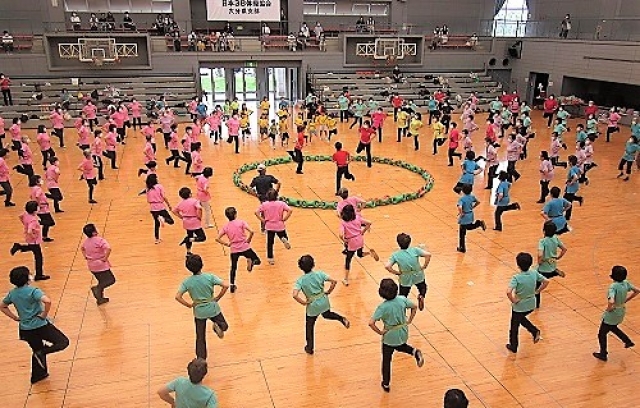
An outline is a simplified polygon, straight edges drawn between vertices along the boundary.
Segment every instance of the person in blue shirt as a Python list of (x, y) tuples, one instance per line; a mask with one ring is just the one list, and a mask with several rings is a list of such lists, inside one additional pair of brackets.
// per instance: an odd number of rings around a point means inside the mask
[[(30, 273), (28, 268), (24, 266), (14, 267), (10, 272), (10, 283), (16, 286), (6, 296), (0, 304), (0, 311), (6, 316), (19, 323), (19, 338), (28, 343), (33, 352), (31, 367), (31, 383), (33, 384), (45, 379), (49, 376), (47, 365), (47, 355), (62, 351), (69, 346), (69, 339), (49, 321), (48, 317), (52, 304), (51, 299), (38, 288), (30, 286)], [(16, 308), (17, 315), (9, 308), (10, 304)]]
[(598, 337), (600, 348), (599, 352), (594, 352), (593, 356), (602, 361), (607, 361), (608, 357), (607, 344), (607, 334), (610, 332), (614, 333), (624, 344), (625, 348), (630, 348), (635, 345), (631, 339), (617, 326), (623, 322), (626, 311), (626, 304), (640, 294), (640, 290), (631, 283), (626, 280), (628, 272), (624, 266), (617, 265), (612, 268), (612, 272), (610, 276), (614, 283), (609, 286), (607, 296), (608, 302), (607, 307), (602, 317), (602, 321), (598, 333)]
[(459, 199), (457, 205), (458, 213), (459, 235), (459, 245), (457, 248), (457, 252), (466, 253), (466, 235), (467, 231), (477, 229), (479, 227), (486, 231), (486, 223), (482, 220), (474, 220), (474, 214), (473, 210), (481, 203), (472, 193), (472, 186), (469, 184), (464, 184), (461, 189), (463, 194)]
[[(536, 270), (531, 268), (533, 261), (531, 254), (521, 252), (516, 257), (516, 262), (520, 272), (512, 277), (507, 290), (507, 297), (511, 301), (512, 311), (509, 335), (509, 343), (505, 345), (507, 349), (513, 353), (517, 353), (519, 343), (518, 334), (521, 325), (529, 331), (533, 338), (534, 344), (540, 341), (541, 336), (541, 332), (527, 317), (536, 307), (535, 295), (545, 290), (550, 282)], [(541, 285), (536, 289), (538, 282)]]
[(541, 213), (543, 217), (546, 221), (551, 221), (555, 224), (557, 229), (556, 234), (560, 235), (570, 231), (565, 216), (565, 212), (573, 206), (569, 201), (564, 198), (560, 198), (561, 189), (555, 186), (550, 189), (551, 200), (545, 204)]
[(578, 143), (584, 142), (587, 140), (587, 136), (588, 136), (584, 129), (584, 125), (580, 124), (579, 123), (576, 127), (576, 143), (580, 144)]
[[(183, 377), (179, 377), (162, 387), (158, 392), (159, 397), (173, 408), (218, 408), (218, 401), (216, 393), (201, 383), (208, 372), (207, 360), (200, 358), (195, 358), (187, 365), (188, 378)], [(175, 397), (170, 394), (175, 393)]]
[(503, 226), (501, 218), (504, 212), (515, 210), (519, 210), (522, 208), (518, 202), (510, 203), (510, 190), (511, 184), (508, 180), (508, 173), (504, 171), (501, 171), (498, 177), (500, 183), (499, 184), (496, 191), (496, 202), (495, 200), (496, 207), (494, 216), (495, 220), (495, 224), (494, 231), (502, 231)]
[(428, 103), (429, 116), (429, 120), (428, 124), (431, 125), (434, 118), (437, 119), (440, 117), (440, 112), (438, 108), (438, 103), (433, 96), (430, 96)]
[(206, 104), (202, 101), (200, 101), (197, 106), (196, 108), (197, 116), (198, 114), (198, 119), (203, 120), (207, 117), (207, 112), (208, 108)]
[[(581, 171), (577, 163), (577, 158), (574, 154), (568, 157), (569, 169), (567, 175), (565, 191), (564, 198), (571, 203), (574, 201), (578, 201), (581, 207), (584, 201), (583, 197), (577, 195), (579, 188), (579, 180), (581, 175)], [(566, 210), (566, 219), (568, 222), (571, 218), (573, 206)]]
[(632, 165), (636, 157), (637, 153), (640, 153), (640, 147), (637, 136), (631, 136), (625, 145), (625, 151), (620, 161), (618, 168), (620, 172), (617, 178), (623, 177), (623, 169), (626, 165), (626, 176), (623, 180), (628, 182), (631, 173)]
[(475, 152), (469, 150), (466, 154), (465, 159), (461, 165), (462, 173), (461, 177), (456, 185), (453, 190), (456, 194), (460, 194), (464, 185), (467, 184), (473, 187), (475, 175), (476, 175), (483, 171), (476, 161)]

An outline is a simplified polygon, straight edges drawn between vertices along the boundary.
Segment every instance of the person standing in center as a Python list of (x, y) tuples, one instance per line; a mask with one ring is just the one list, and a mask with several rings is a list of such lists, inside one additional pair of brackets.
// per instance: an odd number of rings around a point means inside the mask
[(198, 200), (192, 197), (191, 191), (188, 187), (184, 187), (179, 190), (179, 195), (182, 200), (172, 211), (175, 215), (183, 221), (183, 227), (186, 231), (186, 235), (179, 245), (186, 245), (187, 256), (191, 255), (191, 249), (194, 242), (202, 242), (206, 241), (206, 236), (204, 231), (202, 228), (202, 208)]
[(501, 171), (498, 178), (500, 182), (496, 191), (496, 197), (495, 224), (494, 231), (502, 231), (502, 214), (507, 211), (518, 210), (522, 209), (521, 208), (518, 202), (510, 203), (510, 192), (511, 184), (508, 180), (508, 176), (507, 172)]
[[(315, 264), (314, 258), (310, 255), (304, 255), (298, 261), (298, 267), (305, 273), (295, 281), (292, 297), (300, 304), (306, 307), (306, 344), (304, 349), (307, 354), (314, 355), (314, 340), (315, 324), (319, 315), (328, 320), (336, 320), (341, 322), (345, 328), (351, 327), (348, 319), (330, 310), (329, 296), (335, 288), (337, 281), (322, 271), (314, 270)], [(329, 289), (325, 291), (325, 281), (330, 283)], [(304, 294), (305, 298), (300, 297), (300, 291)]]
[[(430, 263), (431, 257), (431, 253), (419, 247), (410, 247), (411, 241), (411, 236), (404, 233), (399, 233), (396, 240), (401, 250), (394, 252), (385, 267), (389, 272), (399, 277), (399, 295), (407, 298), (413, 285), (417, 287), (419, 293), (418, 298), (418, 308), (421, 312), (424, 308), (424, 300), (427, 290), (427, 286), (424, 272)], [(420, 264), (420, 258), (424, 258), (424, 263)], [(397, 264), (398, 270), (392, 268)]]
[[(229, 284), (215, 275), (206, 273), (202, 273), (203, 265), (202, 259), (199, 255), (193, 254), (189, 254), (186, 259), (185, 266), (193, 275), (185, 279), (181, 284), (174, 299), (189, 309), (193, 309), (196, 334), (196, 357), (206, 360), (208, 355), (206, 341), (206, 326), (207, 320), (213, 321), (213, 329), (217, 336), (222, 339), (225, 333), (228, 329), (228, 324), (222, 312), (218, 303), (228, 290)], [(192, 302), (185, 301), (184, 294), (188, 292)], [(215, 296), (214, 289), (215, 286), (221, 286), (219, 293)]]
[(338, 195), (341, 188), (341, 183), (343, 175), (347, 180), (355, 181), (355, 176), (349, 172), (349, 165), (351, 157), (349, 152), (342, 150), (343, 146), (341, 142), (336, 142), (334, 146), (336, 150), (332, 157), (333, 162), (336, 163), (336, 195)]
[(81, 178), (85, 180), (87, 184), (88, 188), (88, 196), (90, 204), (97, 204), (93, 197), (94, 189), (98, 183), (97, 179), (97, 175), (93, 161), (91, 157), (91, 151), (87, 149), (83, 151), (84, 158), (78, 167), (82, 174)]
[[(266, 167), (262, 162), (257, 166), (258, 176), (254, 177), (251, 182), (250, 187), (254, 189), (256, 195), (261, 203), (265, 202), (267, 200), (266, 196), (267, 192), (271, 189), (275, 189), (276, 193), (278, 193), (281, 187), (281, 185), (278, 179), (271, 175), (266, 174)], [(264, 233), (265, 231), (264, 222), (261, 225), (261, 232)]]
[(82, 254), (87, 262), (88, 269), (94, 276), (99, 284), (91, 287), (92, 294), (96, 300), (98, 306), (103, 304), (109, 302), (109, 298), (104, 297), (104, 289), (115, 284), (116, 279), (111, 270), (111, 265), (109, 261), (109, 257), (111, 253), (111, 248), (108, 242), (103, 238), (99, 236), (96, 226), (91, 223), (83, 226), (83, 233), (87, 236), (81, 247)]
[(370, 126), (370, 121), (366, 120), (363, 125), (359, 128), (359, 132), (360, 138), (356, 151), (357, 154), (359, 154), (364, 150), (366, 154), (367, 162), (367, 167), (372, 168), (371, 145), (371, 139), (375, 133), (375, 129)]
[[(519, 342), (518, 337), (518, 333), (520, 325), (524, 326), (532, 335), (534, 344), (539, 342), (541, 335), (540, 330), (528, 320), (527, 316), (535, 309), (536, 305), (535, 295), (540, 293), (548, 287), (549, 281), (537, 271), (530, 269), (533, 263), (533, 259), (530, 254), (521, 252), (516, 257), (516, 262), (520, 272), (512, 277), (511, 281), (507, 290), (507, 296), (512, 304), (512, 311), (509, 335), (509, 343), (505, 345), (507, 349), (513, 353), (517, 353)], [(540, 286), (536, 289), (539, 282)]]
[[(579, 181), (581, 173), (581, 171), (578, 165), (577, 157), (574, 155), (568, 156), (568, 162), (570, 167), (567, 174), (564, 198), (572, 204), (574, 201), (578, 201), (581, 207), (585, 198), (577, 195), (580, 187)], [(571, 218), (573, 205), (566, 210), (566, 219), (568, 222)]]
[(540, 204), (545, 203), (546, 198), (549, 194), (549, 182), (553, 179), (554, 175), (554, 167), (550, 160), (549, 155), (547, 151), (541, 151), (540, 156), (540, 167), (539, 165), (540, 178), (541, 192), (540, 199), (536, 202)]
[(274, 259), (273, 248), (276, 234), (287, 250), (292, 248), (289, 242), (285, 224), (292, 214), (292, 210), (284, 201), (278, 201), (278, 194), (275, 189), (270, 189), (266, 195), (266, 201), (261, 204), (255, 213), (257, 218), (265, 225), (265, 229), (267, 233), (267, 256), (269, 265), (274, 265)]
[[(384, 299), (383, 303), (378, 306), (369, 322), (369, 327), (375, 332), (382, 337), (382, 379), (381, 386), (385, 392), (390, 392), (391, 368), (391, 363), (394, 352), (397, 351), (411, 355), (416, 359), (418, 367), (424, 366), (424, 359), (421, 350), (413, 347), (407, 344), (409, 333), (408, 327), (412, 322), (416, 314), (416, 305), (405, 297), (398, 295), (398, 286), (392, 279), (386, 278), (380, 282), (378, 293)], [(385, 328), (380, 329), (376, 323), (381, 320)], [(410, 316), (406, 318), (406, 310), (410, 309)]]

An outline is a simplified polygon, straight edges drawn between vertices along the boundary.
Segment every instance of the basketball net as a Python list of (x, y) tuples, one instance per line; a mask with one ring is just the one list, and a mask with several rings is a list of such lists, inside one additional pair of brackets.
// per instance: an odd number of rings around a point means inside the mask
[(386, 58), (386, 65), (389, 66), (396, 65), (397, 57), (394, 55), (388, 55)]
[(104, 62), (102, 58), (94, 58), (93, 61), (94, 65), (97, 66), (103, 66), (104, 64)]

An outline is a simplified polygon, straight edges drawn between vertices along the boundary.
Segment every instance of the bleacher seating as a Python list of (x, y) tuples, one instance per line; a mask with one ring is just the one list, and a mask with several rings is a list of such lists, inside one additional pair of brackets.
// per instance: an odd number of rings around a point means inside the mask
[(14, 44), (13, 42), (14, 52), (25, 51), (31, 51), (33, 47), (33, 35), (17, 34), (13, 34)]
[[(463, 49), (474, 50), (475, 48), (469, 42), (469, 36), (447, 36), (447, 42), (443, 44), (438, 44), (434, 49)], [(433, 41), (434, 36), (425, 36), (425, 39), (427, 46), (431, 46)]]
[[(269, 35), (260, 39), (261, 43), (261, 50), (265, 51), (271, 48), (288, 49), (289, 46), (288, 41), (288, 36), (279, 36)], [(320, 43), (315, 36), (307, 39), (305, 48), (315, 48), (320, 49)], [(298, 45), (296, 50), (301, 50), (300, 46)]]
[(387, 108), (391, 106), (388, 97), (383, 94), (396, 92), (406, 100), (413, 100), (418, 107), (425, 107), (428, 103), (429, 97), (426, 93), (432, 94), (443, 87), (424, 77), (431, 75), (436, 78), (442, 76), (448, 80), (452, 101), (458, 93), (465, 101), (473, 91), (480, 100), (479, 108), (487, 111), (489, 102), (501, 93), (497, 89), (498, 84), (489, 76), (478, 74), (478, 80), (471, 80), (469, 72), (447, 73), (438, 73), (418, 72), (404, 73), (405, 82), (396, 84), (386, 78), (392, 73), (367, 70), (362, 70), (349, 73), (314, 73), (312, 83), (317, 92), (330, 110), (334, 110), (337, 103), (337, 99), (345, 87), (349, 89), (352, 96), (361, 97), (367, 101), (370, 96), (382, 106)]
[[(12, 77), (12, 94), (14, 106), (0, 106), (0, 114), (5, 120), (25, 114), (31, 117), (35, 115), (41, 118), (46, 118), (55, 103), (60, 103), (60, 95), (63, 88), (67, 89), (70, 94), (74, 96), (68, 113), (77, 118), (83, 105), (82, 101), (77, 98), (80, 92), (85, 98), (94, 90), (101, 92), (109, 85), (117, 89), (122, 100), (127, 101), (134, 97), (143, 104), (154, 97), (164, 94), (168, 107), (176, 107), (188, 102), (197, 91), (194, 77), (191, 73), (187, 75), (173, 74), (169, 76), (150, 76), (117, 78), (95, 77), (83, 77), (80, 85), (72, 85), (68, 77), (42, 78), (30, 78)], [(41, 100), (33, 99), (36, 84), (40, 85), (43, 96)], [(102, 96), (97, 104), (102, 115), (106, 112), (106, 106), (101, 102)], [(175, 110), (177, 114), (187, 116), (186, 108), (179, 107)], [(32, 127), (40, 123), (38, 121), (29, 121), (27, 127)]]

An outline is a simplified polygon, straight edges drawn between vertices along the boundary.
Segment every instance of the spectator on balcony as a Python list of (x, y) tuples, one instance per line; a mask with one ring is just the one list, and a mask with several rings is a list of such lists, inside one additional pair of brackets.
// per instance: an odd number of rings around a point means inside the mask
[(13, 52), (14, 50), (14, 39), (12, 35), (7, 31), (6, 30), (3, 32), (2, 41), (2, 46), (4, 51), (7, 52)]
[(469, 46), (473, 48), (474, 48), (477, 46), (478, 42), (478, 37), (476, 33), (473, 33), (468, 42)]
[(181, 52), (182, 45), (181, 42), (181, 37), (179, 31), (173, 31), (166, 35), (172, 38), (174, 51), (179, 52)]
[(98, 16), (99, 27), (101, 31), (106, 31), (107, 29), (106, 13), (101, 13), (99, 17)]
[(268, 41), (268, 39), (271, 34), (271, 30), (267, 23), (263, 23), (261, 30), (261, 35), (264, 42)]
[(156, 19), (152, 26), (152, 29), (157, 32), (157, 34), (161, 35), (165, 34), (164, 25), (164, 17), (162, 13), (161, 13), (156, 16)]
[(303, 22), (300, 29), (300, 34), (305, 37), (305, 43), (310, 37), (310, 31), (306, 23), (304, 22)]
[(320, 42), (320, 39), (322, 35), (324, 32), (324, 30), (320, 22), (316, 22), (316, 24), (314, 28), (314, 33), (317, 41)]
[(297, 41), (298, 44), (301, 50), (303, 51), (306, 49), (308, 37), (301, 29), (298, 34)]
[(363, 17), (364, 16), (360, 16), (356, 23), (356, 32), (361, 33), (367, 32), (366, 31), (366, 23)]
[(198, 38), (196, 33), (192, 30), (188, 35), (187, 37), (188, 43), (188, 51), (194, 51), (196, 50), (196, 46), (197, 40)]
[(90, 17), (89, 22), (90, 31), (98, 31), (99, 24), (99, 20), (95, 13), (91, 13)]
[(197, 51), (202, 52), (206, 51), (206, 49), (208, 45), (208, 37), (204, 34), (199, 34), (197, 40), (196, 47)]
[(318, 39), (319, 51), (324, 52), (326, 52), (326, 38), (324, 33), (322, 33)]
[(136, 26), (133, 20), (128, 11), (127, 10), (124, 14), (122, 27), (126, 30), (136, 31)]
[(115, 30), (116, 26), (116, 22), (115, 18), (111, 12), (108, 12), (106, 16), (106, 20), (107, 28), (108, 31), (112, 31)]
[(72, 12), (71, 16), (70, 17), (70, 21), (72, 28), (73, 31), (77, 31), (81, 30), (81, 19), (77, 14), (76, 12)]
[(2, 94), (5, 107), (6, 106), (12, 106), (13, 104), (11, 92), (10, 88), (11, 82), (11, 80), (6, 76), (2, 73), (0, 73), (0, 90)]
[(73, 97), (69, 91), (65, 88), (63, 88), (61, 93), (60, 96), (61, 105), (63, 109), (63, 110), (68, 111)]
[(294, 33), (292, 32), (291, 31), (287, 37), (287, 42), (289, 50), (295, 52), (297, 49), (297, 39)]
[(567, 14), (561, 23), (561, 28), (560, 35), (559, 35), (561, 38), (566, 39), (571, 29), (571, 19), (570, 14)]
[(223, 31), (224, 34), (233, 34), (233, 29), (230, 23), (231, 22), (227, 22)]
[(213, 52), (217, 52), (220, 50), (219, 45), (219, 41), (221, 36), (220, 32), (212, 32), (209, 38), (210, 46), (211, 44), (211, 49)]
[(367, 29), (370, 34), (374, 34), (375, 32), (375, 21), (373, 17), (369, 17), (367, 21)]
[(392, 74), (392, 78), (395, 83), (401, 83), (403, 80), (403, 75), (398, 66), (396, 65), (393, 69)]

